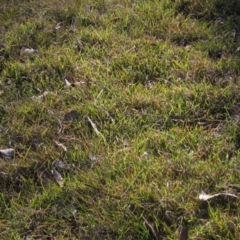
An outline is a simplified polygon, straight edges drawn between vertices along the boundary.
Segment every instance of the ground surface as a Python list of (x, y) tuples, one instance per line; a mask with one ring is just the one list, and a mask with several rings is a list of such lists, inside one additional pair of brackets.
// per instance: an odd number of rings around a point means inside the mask
[[(204, 0), (120, 1), (116, 0), (88, 1), (61, 0), (17, 1), (2, 0), (0, 11), (0, 223), (0, 239), (132, 239), (240, 239), (240, 200), (240, 134), (239, 130), (240, 96), (239, 58), (240, 52), (240, 1)], [(14, 157), (8, 156), (14, 150)]]

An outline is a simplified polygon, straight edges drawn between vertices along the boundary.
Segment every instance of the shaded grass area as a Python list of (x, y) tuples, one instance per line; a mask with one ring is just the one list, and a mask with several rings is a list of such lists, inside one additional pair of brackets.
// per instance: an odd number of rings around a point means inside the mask
[[(177, 239), (181, 236), (181, 227), (188, 230), (189, 239), (239, 239), (239, 89), (239, 72), (240, 20), (237, 1), (162, 1), (46, 1), (5, 1), (0, 11), (0, 149), (13, 148), (16, 154), (12, 160), (0, 158), (0, 239)], [(208, 201), (199, 201), (201, 191), (207, 194), (230, 193), (237, 197), (222, 196)]]

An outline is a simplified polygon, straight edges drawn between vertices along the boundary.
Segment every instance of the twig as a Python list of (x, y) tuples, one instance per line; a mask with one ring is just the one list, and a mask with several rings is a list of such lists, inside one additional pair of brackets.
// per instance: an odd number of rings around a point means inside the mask
[(87, 116), (87, 118), (88, 120), (95, 132), (98, 136), (101, 135), (101, 134), (97, 128), (96, 126), (91, 119)]
[(106, 141), (106, 140), (103, 135), (97, 128), (96, 126), (91, 119), (87, 116), (87, 118), (93, 129), (97, 135), (97, 136), (101, 136), (103, 139), (105, 143)]
[(141, 173), (143, 172), (144, 168), (136, 175), (136, 176), (133, 181), (132, 181), (124, 192), (121, 196), (122, 197), (123, 197), (133, 184)]
[(55, 117), (57, 120), (59, 124), (59, 128), (58, 133), (59, 135), (64, 129), (64, 128), (62, 124), (60, 119), (56, 117)]
[(153, 236), (155, 240), (159, 240), (159, 239), (156, 232), (153, 227), (147, 220), (143, 215), (142, 217), (143, 219), (145, 224), (146, 224)]
[(127, 53), (131, 51), (136, 49), (136, 48), (135, 44), (133, 47), (125, 51), (125, 53)]
[(57, 141), (54, 141), (56, 145), (60, 147), (66, 152), (67, 152), (67, 147)]
[(97, 96), (95, 100), (95, 101), (99, 98), (102, 93), (103, 93), (104, 89), (101, 89), (101, 90)]
[(103, 39), (99, 34), (95, 28), (91, 25), (90, 27), (92, 28), (102, 42)]

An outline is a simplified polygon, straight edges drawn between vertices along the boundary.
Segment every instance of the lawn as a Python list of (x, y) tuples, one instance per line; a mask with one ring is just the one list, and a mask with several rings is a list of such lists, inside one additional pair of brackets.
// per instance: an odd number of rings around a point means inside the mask
[(44, 239), (73, 239), (138, 240), (240, 239), (240, 51), (240, 2), (236, 0), (148, 0), (43, 0), (35, 1), (31, 0), (15, 1), (2, 0), (0, 11), (0, 238), (21, 240)]

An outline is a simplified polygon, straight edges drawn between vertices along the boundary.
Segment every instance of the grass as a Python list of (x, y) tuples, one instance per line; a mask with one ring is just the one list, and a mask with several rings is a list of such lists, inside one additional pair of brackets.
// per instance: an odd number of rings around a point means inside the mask
[[(120, 1), (116, 0), (80, 1), (56, 1), (43, 0), (39, 1), (3, 1), (0, 13), (0, 149), (13, 148), (16, 154), (12, 160), (0, 158), (0, 239), (181, 239), (239, 239), (240, 226), (239, 217), (239, 161), (240, 157), (239, 144), (239, 95), (240, 85), (239, 70), (240, 22), (238, 1), (204, 0)], [(224, 193), (236, 194), (237, 198), (222, 195), (207, 201), (199, 201), (201, 191), (207, 194)], [(182, 228), (188, 231), (188, 238), (183, 236)]]

